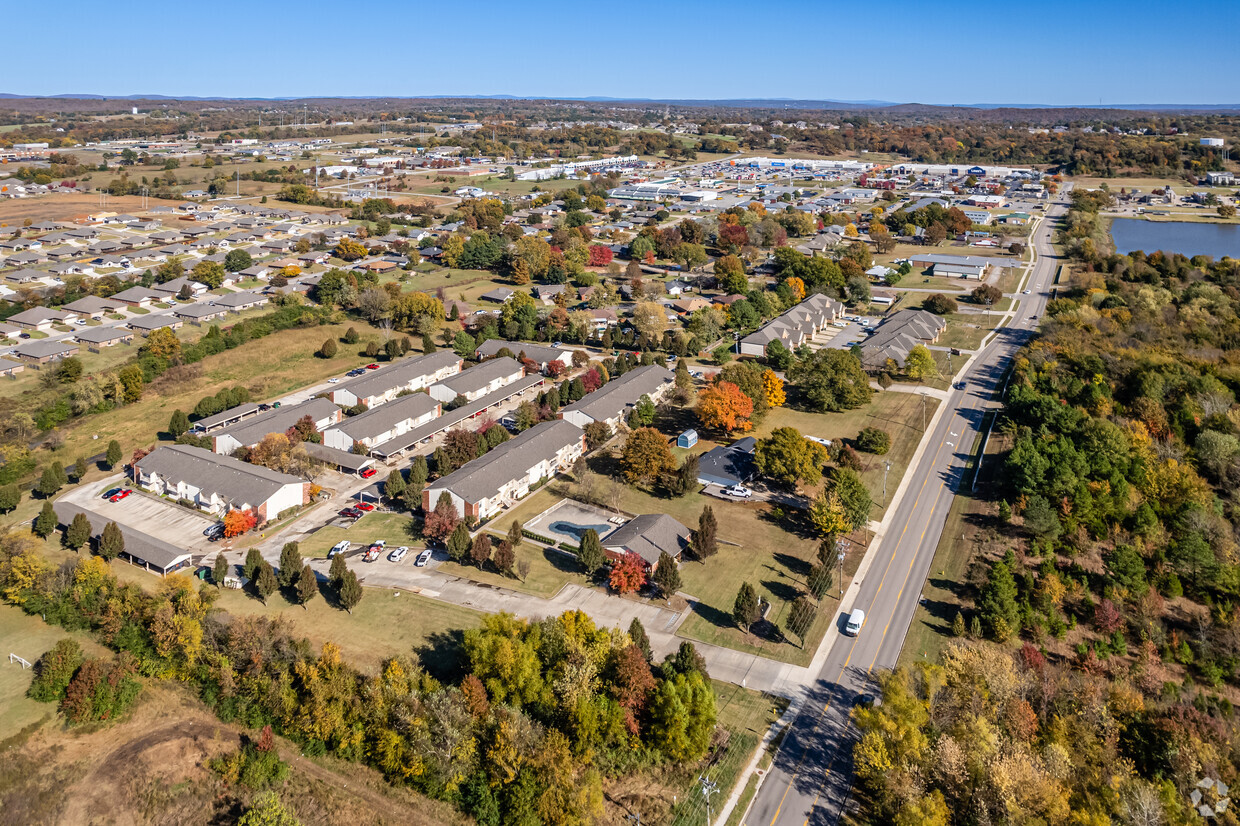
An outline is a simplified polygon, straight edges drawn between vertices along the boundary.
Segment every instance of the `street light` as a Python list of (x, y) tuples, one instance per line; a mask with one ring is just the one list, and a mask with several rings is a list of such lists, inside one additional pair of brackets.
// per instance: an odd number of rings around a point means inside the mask
[(843, 567), (847, 551), (850, 544), (847, 539), (842, 539), (837, 542), (837, 558), (839, 569), (838, 587), (839, 593), (839, 598), (842, 602)]
[(706, 803), (707, 814), (706, 821), (708, 825), (711, 823), (711, 810), (710, 797), (718, 792), (718, 787), (716, 782), (709, 780), (704, 774), (700, 779), (701, 787), (701, 791)]
[(891, 468), (891, 464), (890, 460), (886, 460), (884, 463), (883, 492), (883, 507), (885, 507), (885, 503), (887, 492), (887, 474)]
[(734, 331), (733, 334), (735, 344), (734, 345), (736, 354), (739, 355), (739, 331)]

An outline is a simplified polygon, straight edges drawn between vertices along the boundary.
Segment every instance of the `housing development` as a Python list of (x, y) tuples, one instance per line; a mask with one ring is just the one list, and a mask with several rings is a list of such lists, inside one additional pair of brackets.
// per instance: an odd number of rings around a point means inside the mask
[(0, 797), (22, 822), (878, 824), (1230, 822), (1240, 692), (1238, 559), (1240, 227), (1232, 145), (1240, 133), (1240, 110), (1195, 108), (951, 107), (820, 101), (420, 98), (209, 98), (0, 97), (0, 624), (12, 670), (0, 673), (0, 735), (14, 771), (0, 774)]

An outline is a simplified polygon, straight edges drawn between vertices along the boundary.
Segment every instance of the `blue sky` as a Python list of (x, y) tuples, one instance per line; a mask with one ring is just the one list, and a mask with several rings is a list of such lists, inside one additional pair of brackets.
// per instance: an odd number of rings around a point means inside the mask
[(91, 36), (30, 35), (8, 38), (0, 56), (0, 92), (23, 94), (149, 94), (233, 97), (388, 96), (511, 94), (524, 97), (785, 98), (945, 103), (1123, 104), (1128, 103), (1240, 103), (1240, 49), (1222, 40), (1209, 43), (1209, 32), (1240, 32), (1240, 2), (1193, 4), (1147, 0), (1045, 0), (1026, 4), (999, 0), (839, 2), (835, 0), (631, 0), (627, 2), (540, 0), (458, 3), (397, 0), (348, 3), (225, 0), (208, 4), (64, 1), (55, 8), (56, 19), (96, 29)]

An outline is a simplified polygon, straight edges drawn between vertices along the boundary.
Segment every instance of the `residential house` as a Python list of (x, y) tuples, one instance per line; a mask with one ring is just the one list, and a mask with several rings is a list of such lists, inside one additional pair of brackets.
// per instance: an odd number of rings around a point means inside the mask
[(607, 557), (618, 562), (628, 555), (635, 555), (640, 558), (649, 576), (654, 574), (662, 554), (666, 553), (674, 560), (678, 560), (691, 541), (692, 531), (673, 517), (663, 513), (638, 515), (604, 538), (602, 544)]
[(483, 456), (468, 463), (458, 470), (427, 484), (423, 491), (423, 507), (428, 512), (433, 510), (441, 495), (447, 493), (460, 516), (486, 520), (529, 493), (534, 486), (571, 466), (585, 452), (584, 432), (568, 422), (558, 419), (536, 425), (511, 440), (496, 447)]
[(130, 307), (147, 308), (154, 302), (159, 301), (164, 297), (159, 293), (146, 287), (134, 286), (115, 294), (111, 298)]
[(741, 355), (765, 356), (769, 345), (778, 340), (787, 350), (795, 350), (812, 339), (815, 335), (842, 315), (845, 309), (841, 303), (822, 294), (813, 294), (740, 341)]
[(515, 292), (505, 287), (498, 287), (485, 293), (480, 296), (481, 300), (489, 301), (497, 303), (505, 303), (510, 300)]
[(81, 344), (85, 344), (88, 350), (92, 352), (101, 352), (102, 348), (113, 346), (119, 343), (125, 343), (132, 342), (135, 337), (135, 331), (119, 326), (108, 326), (82, 329), (75, 333), (74, 340)]
[(77, 344), (63, 341), (55, 341), (39, 340), (25, 343), (14, 349), (11, 354), (24, 361), (37, 365), (42, 365), (57, 361), (77, 354), (81, 351)]
[(240, 291), (213, 298), (211, 304), (236, 312), (240, 312), (244, 310), (266, 305), (269, 300), (268, 296), (255, 291)]
[(747, 482), (756, 475), (756, 466), (754, 458), (757, 442), (753, 437), (746, 437), (728, 446), (719, 446), (698, 456), (698, 483), (705, 485), (717, 485), (727, 487)]
[(902, 368), (909, 352), (918, 344), (931, 344), (937, 341), (940, 335), (947, 328), (947, 323), (942, 317), (923, 310), (901, 310), (889, 316), (876, 327), (873, 334), (861, 343), (862, 364), (868, 371), (877, 372), (886, 369), (889, 361)]
[(42, 332), (49, 332), (55, 324), (65, 325), (74, 323), (79, 317), (76, 313), (59, 309), (54, 309), (42, 307), (36, 307), (18, 313), (8, 318), (8, 322), (20, 328)]
[(144, 316), (140, 315), (129, 319), (127, 323), (130, 329), (144, 334), (148, 334), (159, 329), (177, 330), (183, 326), (184, 320), (174, 314), (153, 314)]

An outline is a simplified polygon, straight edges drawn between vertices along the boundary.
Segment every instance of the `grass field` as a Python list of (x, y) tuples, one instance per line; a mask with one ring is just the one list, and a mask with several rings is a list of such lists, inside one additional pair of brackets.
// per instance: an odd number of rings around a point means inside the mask
[(976, 284), (960, 279), (941, 276), (926, 275), (915, 271), (901, 278), (897, 285), (888, 289), (900, 290), (913, 288), (918, 289), (932, 289), (946, 291), (970, 291)]
[(55, 705), (36, 702), (25, 696), (34, 672), (8, 660), (8, 653), (14, 653), (33, 663), (63, 637), (70, 636), (79, 642), (88, 656), (103, 656), (106, 651), (85, 632), (67, 632), (58, 627), (45, 624), (40, 617), (27, 615), (21, 609), (4, 603), (0, 608), (0, 638), (3, 642), (0, 663), (0, 742), (56, 711)]

